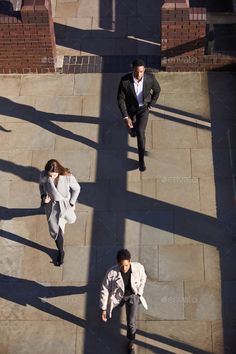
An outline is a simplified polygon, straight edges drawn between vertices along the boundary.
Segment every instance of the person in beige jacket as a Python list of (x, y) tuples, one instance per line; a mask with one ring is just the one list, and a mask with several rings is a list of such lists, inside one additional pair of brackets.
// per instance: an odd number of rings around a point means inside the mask
[(141, 302), (145, 309), (147, 309), (147, 304), (143, 296), (144, 288), (147, 276), (143, 265), (137, 262), (131, 262), (131, 253), (126, 249), (120, 249), (117, 254), (117, 264), (107, 271), (101, 287), (100, 300), (100, 307), (102, 311), (102, 320), (106, 323), (108, 314), (111, 319), (113, 309), (119, 305), (120, 306), (125, 304), (126, 308), (127, 324), (128, 349), (133, 350), (136, 331), (136, 321), (138, 306)]

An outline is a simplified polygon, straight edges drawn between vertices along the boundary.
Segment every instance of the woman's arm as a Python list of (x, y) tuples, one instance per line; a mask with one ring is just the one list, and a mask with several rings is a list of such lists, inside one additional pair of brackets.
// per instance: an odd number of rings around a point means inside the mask
[(80, 193), (81, 188), (75, 177), (72, 174), (70, 177), (70, 183), (69, 185), (71, 193), (70, 202), (71, 205), (74, 206)]
[(46, 191), (45, 190), (45, 179), (46, 177), (44, 172), (43, 170), (40, 174), (39, 183), (39, 190), (41, 198), (41, 203), (43, 206), (45, 198), (47, 195)]

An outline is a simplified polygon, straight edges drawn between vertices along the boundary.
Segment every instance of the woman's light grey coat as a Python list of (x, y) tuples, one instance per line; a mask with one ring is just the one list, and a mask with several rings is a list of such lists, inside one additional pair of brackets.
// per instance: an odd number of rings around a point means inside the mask
[[(113, 308), (119, 305), (124, 295), (125, 288), (122, 276), (118, 265), (115, 265), (107, 272), (102, 284), (100, 296), (100, 307), (102, 310), (106, 310), (111, 318)], [(145, 309), (147, 309), (147, 305), (146, 301), (143, 296), (144, 287), (146, 282), (147, 277), (143, 265), (137, 262), (131, 262), (131, 287), (134, 293), (135, 294), (140, 296), (140, 300)]]
[(50, 234), (56, 241), (60, 228), (64, 234), (65, 223), (74, 223), (76, 219), (75, 208), (70, 205), (71, 204), (75, 205), (75, 204), (80, 192), (80, 186), (73, 175), (66, 175), (68, 176), (60, 175), (59, 177), (57, 187), (55, 185), (51, 177), (43, 170), (40, 175), (40, 180), (39, 187), (41, 195), (46, 194), (52, 199), (48, 204), (44, 204), (45, 212), (48, 222)]

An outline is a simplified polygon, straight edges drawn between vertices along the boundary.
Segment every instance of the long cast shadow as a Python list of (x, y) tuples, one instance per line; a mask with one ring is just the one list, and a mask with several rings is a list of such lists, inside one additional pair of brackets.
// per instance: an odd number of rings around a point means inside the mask
[(66, 296), (76, 294), (82, 294), (88, 291), (88, 286), (45, 286), (33, 281), (0, 274), (0, 297), (7, 300), (20, 305), (25, 306), (29, 305), (39, 310), (68, 321), (83, 327), (85, 326), (85, 321), (72, 314), (65, 311), (49, 303), (48, 304), (48, 299), (56, 297)]
[(19, 104), (9, 99), (4, 97), (0, 97), (0, 113), (4, 115), (9, 115), (13, 117), (21, 119), (34, 124), (56, 135), (80, 142), (94, 149), (98, 149), (98, 144), (95, 142), (81, 135), (73, 133), (73, 132), (63, 128), (58, 125), (54, 123), (54, 121), (63, 122), (87, 123), (92, 124), (102, 124), (101, 120), (98, 121), (97, 118), (91, 117), (80, 116), (72, 115), (63, 115), (38, 111), (34, 107), (27, 105), (23, 104)]
[[(72, 115), (52, 113), (45, 112), (36, 110), (34, 107), (24, 104), (17, 103), (5, 97), (0, 97), (0, 114), (17, 118), (22, 119), (22, 120), (36, 125), (47, 131), (59, 136), (79, 142), (95, 150), (98, 150), (102, 148), (102, 142), (98, 143), (82, 135), (73, 133), (74, 132), (59, 126), (54, 122), (77, 123), (82, 123), (91, 124), (91, 129), (93, 125), (98, 125), (100, 130), (104, 131), (104, 120), (103, 116), (97, 117)], [(28, 171), (19, 165), (2, 159), (0, 162), (0, 167), (4, 171), (13, 173), (23, 178), (22, 176), (27, 176), (32, 174), (32, 180), (36, 182), (36, 176), (37, 170), (33, 167), (29, 167)], [(122, 124), (121, 120), (116, 115), (116, 119), (114, 120), (114, 107), (109, 101), (104, 109), (104, 115), (109, 117), (108, 121), (110, 125), (110, 129), (119, 129)], [(129, 150), (135, 152), (138, 150), (130, 146)], [(9, 134), (13, 131), (9, 130)], [(116, 107), (115, 112), (118, 112)], [(113, 120), (111, 122), (111, 116)]]
[[(157, 104), (153, 107), (164, 111), (163, 113), (161, 112), (152, 111), (152, 116), (163, 118), (166, 120), (189, 126), (200, 129), (207, 130), (211, 130), (210, 124), (210, 120), (206, 118), (199, 115), (188, 112), (178, 109), (171, 107), (164, 106), (164, 105)], [(190, 121), (188, 120), (189, 118), (195, 120), (195, 123), (194, 121)], [(176, 117), (176, 114), (183, 116), (181, 117)]]
[(42, 245), (38, 243), (28, 239), (26, 239), (18, 235), (12, 233), (8, 231), (0, 229), (0, 237), (4, 238), (11, 241), (15, 242), (28, 247), (36, 249), (47, 254), (52, 259), (53, 263), (55, 263), (57, 254), (57, 251), (54, 249), (49, 248)]
[(43, 208), (39, 207), (39, 208), (32, 209), (26, 208), (10, 208), (2, 206), (0, 206), (0, 210), (1, 220), (10, 220), (15, 218), (16, 217), (23, 217), (27, 216), (40, 215), (44, 214)]
[(214, 167), (214, 174), (216, 190), (217, 219), (221, 221), (227, 228), (227, 234), (221, 234), (222, 239), (230, 236), (231, 239), (229, 247), (224, 250), (220, 249), (221, 288), (223, 329), (224, 343), (224, 354), (230, 354), (235, 351), (236, 317), (235, 299), (236, 297), (236, 206), (235, 208), (236, 197), (236, 115), (234, 99), (236, 92), (236, 73), (208, 73), (208, 79), (210, 106), (212, 121), (212, 147)]
[[(204, 350), (202, 350), (185, 343), (181, 343), (173, 339), (165, 337), (161, 335), (155, 333), (151, 333), (143, 330), (138, 329), (137, 331), (137, 335), (143, 336), (144, 338), (153, 340), (153, 341), (158, 343), (156, 344), (150, 344), (145, 342), (145, 343), (139, 339), (137, 339), (137, 345), (143, 347), (150, 350), (152, 353), (163, 354), (173, 354), (173, 349), (177, 348), (181, 350), (188, 352), (186, 353), (203, 354), (208, 354), (212, 353)], [(163, 349), (162, 347), (163, 345), (170, 346), (169, 350), (167, 349)], [(120, 326), (124, 329), (125, 329), (123, 325)]]
[(31, 166), (24, 166), (20, 165), (8, 160), (0, 159), (0, 171), (2, 171), (13, 174), (17, 176), (26, 181), (32, 181), (38, 183), (39, 181), (39, 176), (40, 172), (38, 168)]

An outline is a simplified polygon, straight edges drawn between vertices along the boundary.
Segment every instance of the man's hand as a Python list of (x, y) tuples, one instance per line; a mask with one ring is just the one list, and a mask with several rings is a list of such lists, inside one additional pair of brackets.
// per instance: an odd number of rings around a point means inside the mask
[(131, 118), (128, 117), (124, 119), (124, 121), (126, 125), (129, 129), (133, 128), (133, 124)]
[(107, 322), (107, 315), (106, 310), (103, 310), (102, 313), (102, 321)]

